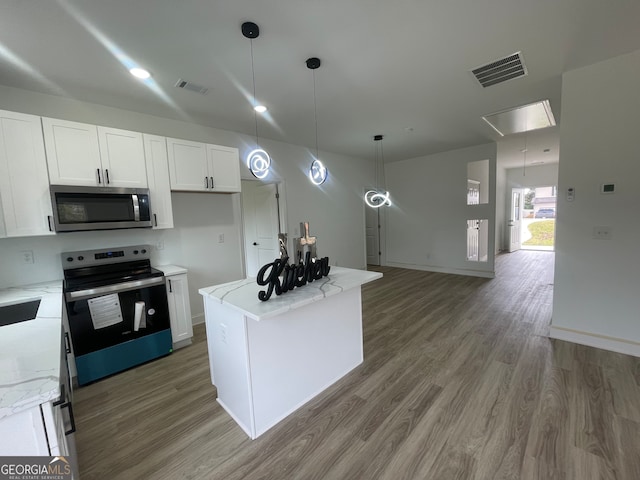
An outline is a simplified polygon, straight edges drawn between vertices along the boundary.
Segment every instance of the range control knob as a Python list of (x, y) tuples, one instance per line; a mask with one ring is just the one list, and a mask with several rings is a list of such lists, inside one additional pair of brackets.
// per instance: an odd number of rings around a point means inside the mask
[(66, 259), (68, 262), (72, 262), (74, 260), (73, 257), (67, 257), (67, 259)]
[(144, 254), (148, 253), (147, 252), (147, 250), (146, 249), (142, 249), (141, 253)]
[(84, 260), (84, 257), (82, 256), (78, 256), (78, 258), (76, 258), (80, 261)]
[(134, 250), (133, 252), (136, 256), (139, 252), (138, 250)]

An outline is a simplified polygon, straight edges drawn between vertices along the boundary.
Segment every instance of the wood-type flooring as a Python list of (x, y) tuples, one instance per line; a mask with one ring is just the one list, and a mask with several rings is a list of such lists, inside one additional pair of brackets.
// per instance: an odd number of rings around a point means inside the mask
[(195, 327), (194, 344), (164, 358), (78, 389), (75, 393), (76, 439), (82, 480), (100, 479), (333, 480), (576, 479), (640, 480), (640, 359), (547, 338), (552, 308), (554, 255), (550, 252), (521, 251), (497, 256), (495, 280), (383, 267), (384, 278), (363, 287), (364, 363), (258, 439), (251, 441), (215, 400), (216, 392), (210, 381), (204, 324)]

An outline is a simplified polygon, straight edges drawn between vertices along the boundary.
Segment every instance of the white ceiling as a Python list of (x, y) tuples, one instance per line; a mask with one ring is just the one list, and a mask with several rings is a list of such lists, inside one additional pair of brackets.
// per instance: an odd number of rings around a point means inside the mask
[[(217, 0), (101, 0), (2, 0), (0, 7), (0, 84), (76, 98), (81, 100), (253, 134), (250, 41), (241, 35), (240, 24), (252, 20), (261, 27), (261, 35), (253, 41), (257, 99), (268, 106), (271, 123), (260, 117), (259, 136), (314, 147), (313, 77), (304, 60), (317, 55), (323, 64), (316, 72), (319, 149), (361, 157), (374, 156), (373, 134), (384, 134), (385, 161), (394, 161), (499, 140), (480, 116), (548, 97), (556, 119), (561, 124), (560, 100), (562, 72), (640, 49), (640, 2), (636, 0), (481, 0), (477, 1), (395, 0)], [(478, 85), (468, 70), (521, 50), (529, 76), (484, 89)], [(131, 76), (122, 65), (128, 58), (153, 72), (154, 90)], [(173, 87), (178, 77), (211, 88), (205, 97)]]

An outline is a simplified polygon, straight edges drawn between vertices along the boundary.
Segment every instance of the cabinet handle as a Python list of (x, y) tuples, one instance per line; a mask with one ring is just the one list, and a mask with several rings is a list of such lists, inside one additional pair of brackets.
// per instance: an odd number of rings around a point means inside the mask
[(215, 188), (214, 186), (214, 182), (213, 177), (210, 177), (211, 181), (211, 188)]
[(172, 293), (173, 293), (172, 290), (172, 283), (170, 279), (168, 279), (169, 288), (169, 292)]
[(100, 169), (98, 168), (97, 170), (98, 184), (101, 184), (102, 182), (101, 178)]
[(208, 177), (205, 176), (205, 188), (208, 189), (209, 187), (208, 181)]
[(105, 169), (106, 184), (110, 184), (109, 175), (109, 173), (108, 169)]
[(67, 436), (75, 432), (76, 431), (76, 427), (74, 415), (72, 406), (71, 402), (68, 402), (60, 406), (63, 408), (68, 407), (69, 417), (71, 425), (70, 429), (67, 431), (65, 431), (65, 436)]
[(71, 427), (68, 431), (65, 431), (65, 437), (75, 432), (76, 428), (72, 405), (70, 401), (67, 401), (66, 394), (66, 389), (64, 384), (61, 384), (60, 387), (61, 394), (59, 400), (53, 403), (53, 406), (60, 406), (60, 409), (68, 408)]
[(52, 217), (51, 216), (47, 216), (48, 229), (52, 232), (53, 230), (51, 224)]
[(65, 332), (65, 349), (67, 354), (71, 354), (71, 350), (69, 338), (69, 333), (67, 332)]
[(154, 222), (156, 227), (158, 226), (157, 215), (156, 213), (153, 214), (154, 218)]
[(53, 405), (54, 406), (62, 405), (67, 402), (66, 401), (66, 392), (65, 385), (61, 383), (60, 388), (60, 399), (54, 402)]

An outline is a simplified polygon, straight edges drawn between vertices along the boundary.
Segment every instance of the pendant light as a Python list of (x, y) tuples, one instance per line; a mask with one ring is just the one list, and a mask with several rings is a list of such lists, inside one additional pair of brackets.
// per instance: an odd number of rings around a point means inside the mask
[(391, 206), (390, 195), (386, 188), (386, 184), (384, 170), (384, 164), (383, 149), (382, 145), (383, 135), (374, 135), (375, 147), (375, 189), (370, 190), (365, 193), (364, 199), (367, 205), (373, 208), (379, 208), (383, 206)]
[(318, 186), (322, 184), (326, 181), (328, 174), (327, 170), (323, 163), (319, 160), (318, 137), (317, 107), (316, 94), (316, 89), (315, 70), (319, 68), (321, 64), (320, 58), (313, 57), (306, 60), (306, 67), (311, 70), (313, 75), (313, 86), (314, 108), (315, 134), (315, 146), (316, 154), (314, 160), (310, 166), (308, 175), (310, 180), (313, 184)]
[(246, 159), (247, 165), (253, 176), (259, 179), (265, 178), (269, 173), (271, 162), (271, 158), (267, 152), (259, 147), (258, 128), (258, 120), (257, 116), (258, 112), (262, 113), (266, 111), (266, 107), (258, 104), (256, 98), (255, 75), (253, 49), (253, 40), (259, 36), (259, 29), (258, 25), (252, 22), (244, 22), (241, 27), (242, 34), (250, 40), (251, 48), (251, 63), (253, 91), (253, 103), (256, 141), (256, 147), (248, 154)]

